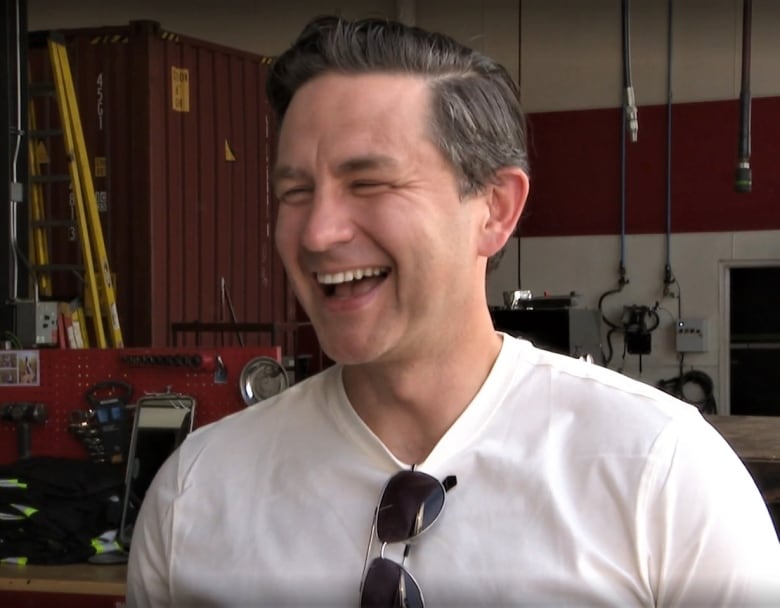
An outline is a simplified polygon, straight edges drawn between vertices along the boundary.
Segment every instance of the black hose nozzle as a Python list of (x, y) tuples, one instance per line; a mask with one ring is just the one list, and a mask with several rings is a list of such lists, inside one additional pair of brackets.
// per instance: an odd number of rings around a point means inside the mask
[(752, 191), (752, 172), (749, 161), (740, 160), (737, 165), (735, 179), (735, 190), (739, 193), (747, 193)]

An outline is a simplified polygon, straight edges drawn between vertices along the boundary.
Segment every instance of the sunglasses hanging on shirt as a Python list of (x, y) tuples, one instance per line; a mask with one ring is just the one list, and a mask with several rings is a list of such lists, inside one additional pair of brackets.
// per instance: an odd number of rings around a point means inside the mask
[[(420, 586), (403, 564), (410, 551), (411, 543), (435, 523), (443, 511), (447, 492), (457, 484), (456, 476), (448, 476), (443, 482), (428, 474), (413, 469), (397, 472), (385, 485), (376, 509), (366, 557), (367, 562), (375, 533), (382, 544), (380, 554), (365, 567), (361, 585), (361, 608), (423, 608), (424, 602)], [(384, 550), (389, 543), (406, 543), (401, 564), (384, 556)]]

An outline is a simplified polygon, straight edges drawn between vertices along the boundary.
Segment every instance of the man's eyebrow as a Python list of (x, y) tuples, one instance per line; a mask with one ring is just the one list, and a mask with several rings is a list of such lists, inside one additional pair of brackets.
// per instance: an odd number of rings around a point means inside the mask
[(383, 155), (368, 155), (349, 159), (336, 166), (336, 174), (347, 174), (353, 172), (370, 169), (391, 169), (396, 168), (400, 165), (395, 158)]
[(301, 179), (308, 178), (308, 173), (301, 169), (287, 165), (278, 165), (273, 170), (271, 174), (271, 184), (274, 185), (279, 181), (283, 179)]
[[(357, 157), (348, 159), (338, 164), (335, 169), (336, 174), (343, 175), (363, 170), (376, 169), (393, 169), (399, 167), (399, 162), (393, 157), (378, 154)], [(310, 174), (303, 169), (288, 165), (278, 165), (273, 170), (271, 174), (271, 184), (273, 185), (284, 179), (297, 180), (306, 179), (310, 179)]]

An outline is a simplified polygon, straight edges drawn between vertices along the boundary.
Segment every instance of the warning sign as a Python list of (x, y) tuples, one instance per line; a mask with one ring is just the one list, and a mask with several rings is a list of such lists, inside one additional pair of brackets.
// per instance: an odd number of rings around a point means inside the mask
[(173, 110), (179, 112), (189, 112), (190, 110), (189, 70), (184, 68), (178, 68), (172, 65), (171, 69), (172, 85), (172, 92), (171, 97)]

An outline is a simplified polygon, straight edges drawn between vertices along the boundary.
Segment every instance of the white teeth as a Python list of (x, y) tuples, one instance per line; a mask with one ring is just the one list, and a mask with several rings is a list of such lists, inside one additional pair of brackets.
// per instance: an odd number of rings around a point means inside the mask
[(387, 269), (383, 267), (369, 267), (365, 268), (361, 268), (335, 273), (317, 273), (316, 276), (319, 283), (329, 285), (334, 284), (338, 284), (375, 276), (379, 276), (386, 273)]

